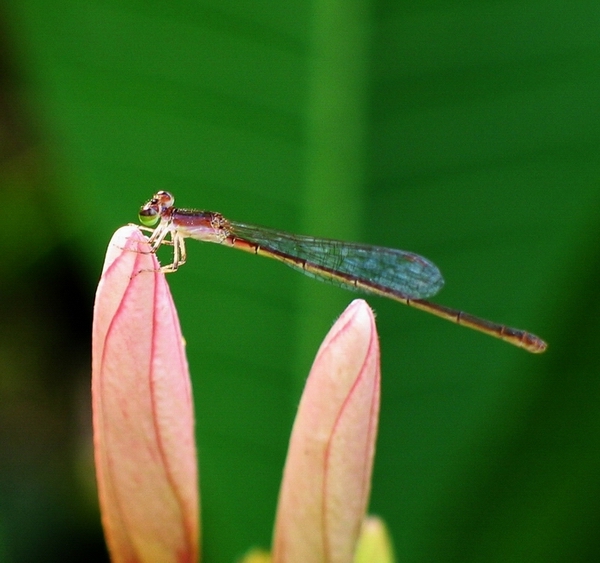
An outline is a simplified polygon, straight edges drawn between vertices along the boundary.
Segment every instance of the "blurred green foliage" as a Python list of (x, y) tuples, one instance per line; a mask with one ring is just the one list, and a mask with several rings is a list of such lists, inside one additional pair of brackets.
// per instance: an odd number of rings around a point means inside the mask
[[(101, 533), (95, 498), (89, 422), (89, 338), (93, 293), (107, 242), (116, 227), (136, 219), (137, 208), (158, 188), (173, 191), (179, 205), (220, 211), (228, 218), (286, 230), (402, 248), (425, 254), (443, 270), (447, 286), (436, 301), (540, 334), (550, 342), (548, 353), (539, 357), (380, 298), (368, 299), (377, 313), (382, 351), (382, 413), (371, 508), (388, 522), (399, 561), (414, 562), (599, 561), (600, 437), (599, 307), (595, 295), (600, 272), (600, 4), (593, 1), (374, 2), (360, 1), (107, 0), (6, 0), (2, 8), (0, 181), (4, 235), (0, 243), (0, 562), (102, 560)], [(204, 562), (230, 562), (253, 545), (268, 547), (288, 437), (302, 384), (320, 340), (353, 295), (306, 279), (279, 264), (212, 245), (188, 244), (189, 264), (169, 278), (186, 337), (195, 395), (201, 478)]]

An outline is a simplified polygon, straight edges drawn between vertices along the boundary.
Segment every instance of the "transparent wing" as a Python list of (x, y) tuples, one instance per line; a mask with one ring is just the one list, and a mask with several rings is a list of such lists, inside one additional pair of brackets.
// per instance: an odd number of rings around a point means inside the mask
[[(288, 265), (314, 278), (343, 287), (351, 289), (353, 281), (358, 281), (388, 289), (411, 299), (423, 299), (434, 295), (439, 292), (444, 282), (439, 269), (430, 261), (414, 253), (382, 247), (291, 234), (261, 227), (232, 222), (230, 226), (231, 236), (258, 245), (263, 253), (284, 261)], [(332, 277), (332, 272), (342, 274), (344, 280)], [(362, 287), (358, 290), (369, 292), (368, 288)]]

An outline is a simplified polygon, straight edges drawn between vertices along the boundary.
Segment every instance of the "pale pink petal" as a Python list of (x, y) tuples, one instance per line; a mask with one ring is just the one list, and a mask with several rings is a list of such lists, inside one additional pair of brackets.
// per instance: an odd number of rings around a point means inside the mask
[(273, 559), (274, 563), (348, 563), (352, 558), (368, 502), (378, 420), (380, 387), (379, 347), (373, 313), (364, 301), (356, 300), (346, 310), (334, 325), (319, 349), (304, 390), (292, 433), (280, 494), (274, 537)]
[(112, 561), (128, 563), (163, 562), (191, 563), (197, 561), (199, 538), (199, 507), (193, 407), (187, 362), (178, 318), (165, 278), (139, 229), (129, 226), (118, 230), (111, 241), (96, 296), (93, 330), (92, 390), (95, 458), (102, 520)]

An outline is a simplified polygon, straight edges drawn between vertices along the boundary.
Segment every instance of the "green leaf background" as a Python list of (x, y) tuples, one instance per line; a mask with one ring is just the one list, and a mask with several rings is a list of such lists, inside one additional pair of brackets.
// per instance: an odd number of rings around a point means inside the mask
[[(600, 401), (598, 281), (600, 277), (600, 3), (592, 1), (388, 1), (104, 0), (6, 0), (2, 6), (2, 127), (0, 175), (4, 232), (1, 251), (0, 395), (0, 561), (91, 561), (102, 540), (93, 484), (89, 421), (89, 338), (92, 301), (107, 242), (115, 228), (135, 220), (139, 206), (158, 189), (173, 191), (180, 206), (217, 210), (232, 219), (291, 231), (407, 249), (427, 256), (443, 270), (447, 285), (435, 301), (539, 334), (550, 342), (546, 355), (538, 356), (378, 297), (367, 299), (376, 312), (382, 352), (382, 411), (370, 510), (388, 521), (399, 562), (599, 561), (600, 557)], [(279, 484), (293, 417), (311, 360), (330, 325), (355, 295), (303, 277), (280, 264), (223, 248), (190, 241), (186, 266), (168, 278), (181, 316), (193, 379), (201, 473), (203, 561), (232, 562), (253, 545), (269, 547)]]

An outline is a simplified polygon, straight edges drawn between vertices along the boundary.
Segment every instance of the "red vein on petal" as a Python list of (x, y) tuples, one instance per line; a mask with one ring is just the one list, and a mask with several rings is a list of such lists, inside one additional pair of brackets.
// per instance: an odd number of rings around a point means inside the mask
[[(107, 419), (105, 411), (104, 400), (100, 401), (102, 421), (102, 440), (104, 444), (103, 450), (106, 455), (106, 470), (110, 477), (110, 480), (104, 480), (105, 488), (110, 481), (111, 495), (116, 503), (116, 510), (119, 515), (120, 521), (124, 523), (122, 530), (124, 534), (128, 539), (128, 544), (135, 553), (134, 545), (129, 534), (130, 529), (122, 505), (121, 499), (114, 486), (116, 473), (114, 465), (114, 460), (109, 453), (109, 449), (106, 442), (105, 428)], [(104, 376), (105, 356), (107, 352), (107, 343), (116, 323), (120, 318), (126, 298), (132, 290), (133, 279), (126, 287), (124, 292), (106, 331), (102, 347), (103, 352), (100, 365), (99, 384), (100, 390), (99, 397), (104, 398), (104, 386), (105, 380)], [(113, 262), (105, 272), (102, 277), (108, 276), (112, 269), (116, 268), (118, 263), (125, 259), (125, 254), (120, 254)], [(133, 271), (139, 271), (138, 263), (142, 259), (142, 255), (138, 254), (135, 259)], [(107, 532), (113, 528), (108, 527)]]
[[(380, 376), (379, 357), (376, 360), (376, 375), (374, 383), (373, 391), (371, 395), (371, 405), (369, 421), (369, 426), (367, 434), (367, 443), (372, 445), (374, 451), (375, 444), (372, 438), (377, 431), (378, 423), (378, 416), (374, 416), (379, 400), (379, 386)], [(370, 479), (365, 478), (368, 471), (369, 459), (373, 455), (369, 452), (370, 455), (364, 457), (363, 476), (362, 482), (365, 486), (363, 490), (363, 503), (366, 509), (366, 497), (370, 488)], [(378, 343), (377, 341), (378, 337), (375, 328), (371, 331), (371, 337), (368, 349), (367, 357), (372, 357), (373, 349), (377, 347)]]
[[(190, 529), (192, 525), (187, 519), (184, 500), (176, 481), (173, 477), (172, 469), (169, 463), (169, 456), (166, 455), (161, 429), (158, 423), (158, 409), (155, 401), (156, 397), (154, 385), (154, 364), (152, 361), (149, 376), (150, 378), (149, 383), (151, 390), (151, 396), (153, 416), (153, 425), (155, 432), (156, 439), (166, 477), (172, 491), (177, 501), (182, 528), (187, 532), (183, 534), (187, 548), (188, 560), (191, 561), (194, 551), (191, 541), (194, 532)], [(152, 358), (157, 346), (157, 326), (161, 321), (157, 317), (157, 308), (153, 307), (152, 330)], [(158, 285), (166, 284), (166, 279), (159, 279), (154, 288), (154, 304), (160, 297), (159, 292), (164, 291), (168, 294), (168, 289)], [(175, 351), (179, 352), (180, 348), (178, 346)], [(178, 354), (180, 363), (182, 357)], [(162, 274), (155, 273), (155, 277)], [(182, 563), (187, 560), (182, 559)]]
[[(198, 474), (197, 469), (194, 473), (196, 497), (195, 518), (191, 519), (189, 517), (188, 510), (184, 511), (184, 526), (187, 531), (186, 538), (189, 539), (187, 552), (178, 554), (180, 563), (192, 563), (198, 559), (200, 539), (199, 520), (199, 498), (197, 486)], [(177, 327), (178, 337), (183, 345), (176, 347), (178, 361), (181, 373), (185, 372), (189, 374), (189, 370), (185, 353), (183, 335), (181, 334), (178, 316), (174, 306), (170, 311), (172, 323)], [(192, 424), (195, 425), (195, 417), (191, 382), (188, 381), (189, 384), (185, 385), (186, 397), (190, 405), (192, 420)], [(195, 447), (194, 428), (192, 428), (192, 438)], [(198, 456), (194, 446), (194, 456)], [(181, 504), (184, 499), (180, 499)], [(194, 462), (196, 465), (196, 458)]]
[[(374, 327), (371, 331), (370, 341), (362, 363), (357, 375), (337, 414), (324, 454), (324, 471), (322, 499), (323, 499), (322, 509), (323, 543), (323, 551), (326, 561), (330, 561), (332, 557), (329, 541), (328, 519), (326, 518), (327, 510), (327, 496), (326, 492), (328, 487), (330, 457), (337, 428), (349, 402), (358, 386), (363, 378), (367, 361), (371, 354), (375, 342), (374, 337), (376, 333)], [(346, 328), (354, 319), (357, 313), (355, 311), (352, 316), (348, 320), (333, 337), (329, 344), (333, 344), (342, 334)], [(367, 444), (372, 433), (373, 427), (373, 419), (372, 415), (375, 402), (375, 393), (372, 393), (371, 412), (369, 419), (369, 429), (367, 433)], [(364, 486), (366, 469), (368, 461), (365, 457), (365, 463), (363, 466), (363, 477), (361, 480), (363, 487), (361, 494), (364, 500), (364, 494), (365, 490)]]

